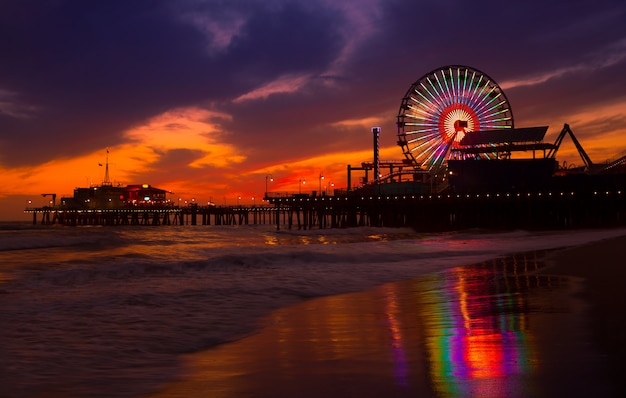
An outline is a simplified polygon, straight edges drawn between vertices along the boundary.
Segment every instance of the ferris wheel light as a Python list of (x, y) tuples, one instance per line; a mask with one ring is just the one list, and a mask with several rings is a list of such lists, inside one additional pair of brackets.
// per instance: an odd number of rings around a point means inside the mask
[[(455, 65), (441, 68), (430, 72), (414, 83), (403, 98), (398, 116), (398, 144), (402, 147), (407, 160), (417, 168), (436, 170), (444, 166), (445, 162), (458, 154), (453, 155), (452, 149), (458, 148), (465, 134), (469, 132), (494, 129), (513, 128), (513, 117), (505, 95), (498, 85), (484, 73), (466, 66)], [(497, 153), (486, 153), (486, 157), (497, 157)]]

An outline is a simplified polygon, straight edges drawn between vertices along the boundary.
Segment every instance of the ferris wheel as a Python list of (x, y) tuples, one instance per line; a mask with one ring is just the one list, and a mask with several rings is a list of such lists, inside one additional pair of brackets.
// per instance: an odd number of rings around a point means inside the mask
[[(414, 83), (403, 98), (397, 118), (398, 134), (398, 144), (402, 147), (404, 155), (412, 162), (416, 169), (435, 171), (444, 168), (448, 159), (461, 159), (465, 156), (451, 150), (459, 147), (459, 143), (466, 133), (474, 131), (501, 130), (513, 128), (513, 115), (505, 94), (494, 80), (481, 71), (466, 66), (450, 65), (429, 72)], [(485, 157), (496, 157), (495, 153), (485, 153)]]

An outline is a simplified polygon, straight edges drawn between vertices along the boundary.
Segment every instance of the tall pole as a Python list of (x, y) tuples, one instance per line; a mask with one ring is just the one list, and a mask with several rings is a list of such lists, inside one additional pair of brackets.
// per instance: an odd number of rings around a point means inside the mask
[(348, 164), (347, 167), (347, 191), (351, 191), (351, 171), (352, 169), (350, 164)]
[(319, 189), (318, 191), (320, 196), (322, 195), (322, 191), (321, 188), (322, 184), (321, 183), (323, 179), (324, 181), (324, 176), (322, 172), (320, 172), (319, 177)]
[(110, 181), (109, 172), (109, 167), (108, 158), (109, 150), (107, 147), (106, 154), (105, 175), (103, 185), (108, 186), (112, 185)]
[(271, 181), (273, 181), (273, 179), (271, 175), (266, 175), (265, 178), (265, 199), (268, 199), (268, 180)]
[(373, 136), (373, 158), (374, 176), (373, 180), (375, 184), (379, 184), (379, 178), (380, 174), (379, 169), (379, 138), (381, 127), (372, 127), (371, 132), (372, 130)]

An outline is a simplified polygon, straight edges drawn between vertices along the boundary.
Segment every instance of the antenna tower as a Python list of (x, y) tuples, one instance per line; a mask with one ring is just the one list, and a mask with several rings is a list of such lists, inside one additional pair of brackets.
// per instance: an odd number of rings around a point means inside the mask
[(109, 168), (108, 157), (109, 151), (107, 147), (106, 154), (105, 174), (104, 179), (102, 186), (111, 186), (112, 184), (110, 180), (109, 173)]

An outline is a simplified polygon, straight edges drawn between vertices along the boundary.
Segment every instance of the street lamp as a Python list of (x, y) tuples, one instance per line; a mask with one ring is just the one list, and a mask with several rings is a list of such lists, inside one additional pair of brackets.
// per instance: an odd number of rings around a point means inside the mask
[(302, 192), (301, 187), (302, 189), (302, 185), (306, 183), (306, 181), (301, 179), (299, 179), (299, 194), (303, 193)]
[(322, 193), (321, 187), (322, 185), (322, 180), (324, 180), (324, 176), (322, 172), (320, 172), (319, 177), (319, 190), (318, 190), (320, 197)]
[(268, 198), (268, 181), (274, 182), (273, 181), (272, 175), (266, 175), (265, 178), (265, 198)]

